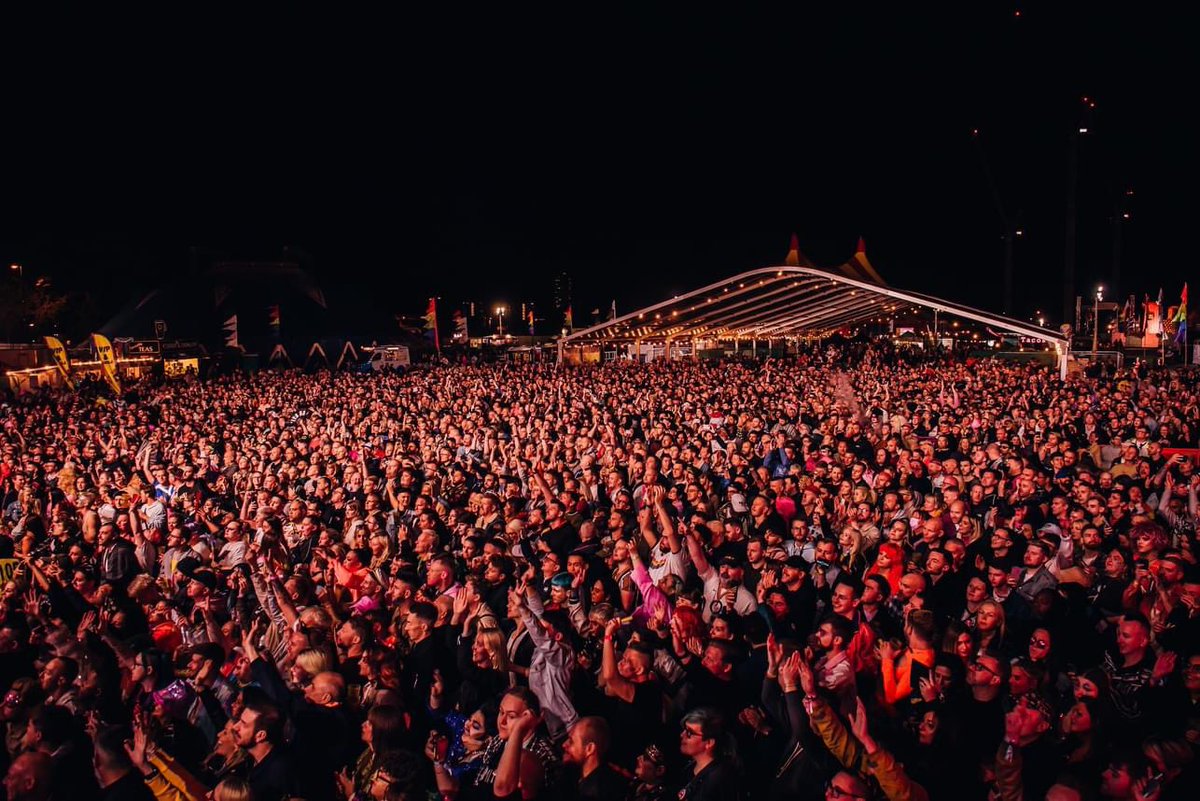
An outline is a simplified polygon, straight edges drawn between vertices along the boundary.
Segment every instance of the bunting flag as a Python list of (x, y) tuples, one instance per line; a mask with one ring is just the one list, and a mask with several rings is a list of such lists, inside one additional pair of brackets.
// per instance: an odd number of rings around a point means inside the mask
[(267, 307), (268, 325), (277, 331), (280, 327), (280, 306), (276, 304)]
[(534, 312), (532, 308), (530, 308), (527, 313), (527, 317), (529, 332), (530, 337), (535, 335), (535, 321)]
[(564, 321), (564, 326), (569, 332), (573, 332), (573, 319), (572, 308), (569, 304), (565, 310)]
[(65, 347), (59, 339), (49, 336), (45, 336), (44, 339), (55, 363), (66, 384), (70, 389), (74, 390), (75, 386), (70, 374), (70, 368), (69, 357)]
[(456, 310), (452, 317), (454, 325), (454, 332), (451, 339), (456, 342), (465, 342), (469, 339), (468, 328), (468, 320), (461, 310)]
[(224, 344), (225, 348), (242, 349), (238, 337), (238, 319), (236, 313), (224, 322), (223, 329), (225, 336)]
[(1162, 335), (1162, 323), (1160, 309), (1160, 305), (1152, 300), (1146, 303), (1146, 318), (1143, 339), (1144, 347), (1158, 347), (1160, 343), (1160, 338)]
[(1181, 295), (1181, 299), (1180, 304), (1172, 321), (1178, 324), (1178, 327), (1174, 341), (1177, 343), (1185, 342), (1187, 337), (1187, 293), (1188, 295), (1187, 283), (1185, 282)]
[(440, 356), (440, 342), (438, 332), (437, 319), (436, 298), (430, 298), (429, 303), (424, 318), (424, 326), (426, 331), (426, 335), (430, 337), (435, 345), (435, 349)]
[(1120, 327), (1123, 331), (1128, 332), (1132, 330), (1135, 324), (1136, 319), (1135, 302), (1135, 296), (1130, 294), (1121, 312), (1121, 323)]
[(101, 364), (103, 376), (114, 392), (119, 395), (122, 391), (117, 374), (117, 369), (114, 350), (110, 342), (105, 336), (93, 332), (92, 338)]

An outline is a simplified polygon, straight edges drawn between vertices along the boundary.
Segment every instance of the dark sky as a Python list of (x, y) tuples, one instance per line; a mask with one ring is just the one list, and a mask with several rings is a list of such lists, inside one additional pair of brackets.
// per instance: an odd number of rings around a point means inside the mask
[(191, 246), (236, 257), (272, 257), (285, 245), (308, 252), (337, 321), (420, 311), (422, 297), (438, 292), (450, 307), (460, 299), (549, 302), (549, 276), (563, 269), (574, 277), (577, 318), (615, 298), (624, 311), (728, 274), (782, 261), (791, 231), (818, 265), (844, 261), (862, 235), (875, 266), (891, 284), (999, 310), (1002, 229), (981, 164), (985, 154), (1003, 203), (1025, 232), (1016, 249), (1018, 312), (1061, 309), (1068, 138), (1087, 95), (1098, 104), (1080, 147), (1077, 275), (1082, 294), (1111, 277), (1114, 205), (1127, 187), (1134, 190), (1123, 238), (1123, 289), (1175, 297), (1194, 260), (1188, 240), (1196, 210), (1195, 19), (1142, 10), (1141, 4), (1040, 3), (1017, 16), (1009, 3), (965, 3), (947, 11), (912, 3), (762, 16), (731, 7), (716, 15), (684, 7), (582, 16), (576, 8), (519, 15), (507, 7), (478, 12), (455, 6), (442, 19), (361, 17), (163, 22), (155, 36), (100, 35), (87, 26), (9, 43), (0, 256), (67, 286), (93, 289), (104, 308), (115, 307), (165, 274), (186, 272)]

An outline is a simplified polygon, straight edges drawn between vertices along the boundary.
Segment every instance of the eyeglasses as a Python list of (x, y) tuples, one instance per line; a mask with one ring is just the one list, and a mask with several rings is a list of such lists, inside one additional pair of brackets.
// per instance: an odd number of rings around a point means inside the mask
[(983, 663), (977, 660), (972, 660), (967, 666), (973, 669), (985, 671), (995, 676), (1001, 675)]
[(849, 791), (843, 789), (834, 784), (834, 780), (829, 780), (826, 785), (827, 795), (832, 798), (842, 798), (859, 799), (859, 801), (865, 801), (865, 796), (861, 796)]
[(681, 728), (684, 739), (699, 738), (703, 738), (704, 736), (702, 732), (698, 732), (691, 729), (684, 725)]
[(1033, 637), (1030, 638), (1030, 644), (1036, 646), (1040, 648), (1044, 648), (1048, 647), (1048, 643), (1045, 639)]

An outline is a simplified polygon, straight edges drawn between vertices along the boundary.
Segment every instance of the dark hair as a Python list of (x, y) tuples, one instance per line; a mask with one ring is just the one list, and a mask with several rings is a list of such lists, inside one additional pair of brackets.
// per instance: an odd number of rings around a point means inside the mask
[(280, 708), (277, 704), (266, 698), (245, 698), (245, 709), (255, 713), (254, 732), (262, 731), (266, 733), (267, 741), (273, 745), (277, 745), (282, 742), (284, 730), (284, 718)]
[(436, 623), (438, 616), (438, 609), (433, 603), (419, 601), (411, 604), (409, 611), (415, 615), (432, 629)]
[(394, 791), (402, 798), (415, 798), (418, 790), (423, 768), (422, 761), (416, 758), (411, 752), (404, 750), (396, 750), (382, 754), (378, 764), (378, 772), (386, 773), (393, 780), (387, 789), (387, 798), (393, 797)]
[(717, 709), (710, 707), (700, 707), (685, 714), (680, 723), (684, 725), (691, 724), (699, 726), (702, 739), (715, 741), (714, 752), (716, 756), (733, 756), (735, 751), (735, 744), (732, 738), (727, 734), (724, 720), (721, 714)]
[(367, 718), (372, 727), (372, 748), (377, 753), (398, 749), (404, 746), (408, 731), (406, 721), (403, 713), (397, 706), (386, 704), (372, 706), (368, 713)]
[(841, 615), (836, 614), (832, 614), (823, 621), (824, 624), (828, 624), (832, 631), (833, 636), (841, 638), (844, 648), (848, 648), (856, 631), (850, 621)]
[(863, 589), (863, 585), (861, 581), (855, 577), (843, 571), (839, 575), (837, 579), (834, 583), (834, 588), (838, 585), (843, 584), (851, 588), (855, 598), (861, 597)]
[(574, 726), (580, 727), (581, 737), (585, 745), (589, 743), (595, 744), (596, 752), (602, 763), (609, 750), (611, 741), (610, 727), (605, 718), (594, 716), (580, 718)]
[(350, 627), (353, 631), (355, 635), (359, 637), (364, 648), (370, 646), (373, 641), (373, 628), (370, 622), (366, 619), (360, 616), (352, 616), (343, 624)]
[(569, 643), (574, 644), (576, 633), (568, 612), (561, 609), (545, 610), (541, 616), (542, 620), (557, 632)]
[(864, 585), (868, 582), (874, 582), (877, 587), (881, 602), (887, 601), (891, 594), (891, 586), (887, 579), (882, 574), (874, 573), (862, 579)]
[(498, 701), (494, 698), (489, 698), (478, 705), (470, 714), (472, 715), (476, 712), (480, 712), (484, 720), (484, 725), (485, 731), (489, 737), (495, 737), (498, 733), (497, 721), (498, 709)]
[(124, 743), (132, 737), (130, 730), (124, 726), (108, 725), (98, 730), (94, 739), (94, 749), (98, 762), (111, 771), (116, 772), (127, 771), (133, 767), (132, 763), (124, 747)]
[(31, 716), (31, 723), (40, 736), (43, 743), (49, 751), (54, 751), (69, 742), (78, 732), (77, 720), (71, 712), (63, 707), (55, 705), (44, 705)]
[(521, 686), (514, 686), (505, 691), (502, 697), (514, 697), (523, 702), (528, 709), (535, 715), (540, 715), (542, 710), (541, 702), (537, 695), (527, 687)]
[(489, 565), (495, 568), (504, 575), (506, 579), (512, 577), (515, 571), (515, 565), (514, 561), (511, 557), (504, 554), (496, 554), (489, 558)]
[(1136, 612), (1128, 612), (1123, 616), (1122, 621), (1124, 623), (1136, 623), (1143, 627), (1146, 631), (1147, 635), (1151, 634), (1152, 629), (1148, 619), (1140, 613)]
[[(173, 663), (169, 655), (156, 648), (148, 648), (141, 651), (138, 655), (144, 666), (151, 674), (154, 680), (154, 690), (161, 689), (173, 681), (175, 677)], [(223, 656), (217, 661), (218, 665), (224, 661)], [(216, 645), (217, 649), (220, 650), (220, 646)]]
[(74, 682), (78, 676), (80, 667), (78, 661), (71, 657), (67, 656), (58, 656), (56, 657), (63, 665), (62, 675), (65, 681), (69, 684)]
[(429, 563), (438, 563), (448, 570), (453, 578), (457, 576), (457, 571), (456, 560), (452, 555), (445, 553), (441, 553), (430, 558)]

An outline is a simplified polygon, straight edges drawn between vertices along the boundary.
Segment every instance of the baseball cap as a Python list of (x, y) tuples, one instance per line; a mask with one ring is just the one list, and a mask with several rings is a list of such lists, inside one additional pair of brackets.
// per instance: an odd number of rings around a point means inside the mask
[(1053, 523), (1044, 523), (1038, 530), (1039, 533), (1051, 533), (1058, 537), (1062, 537), (1062, 531), (1060, 527)]

